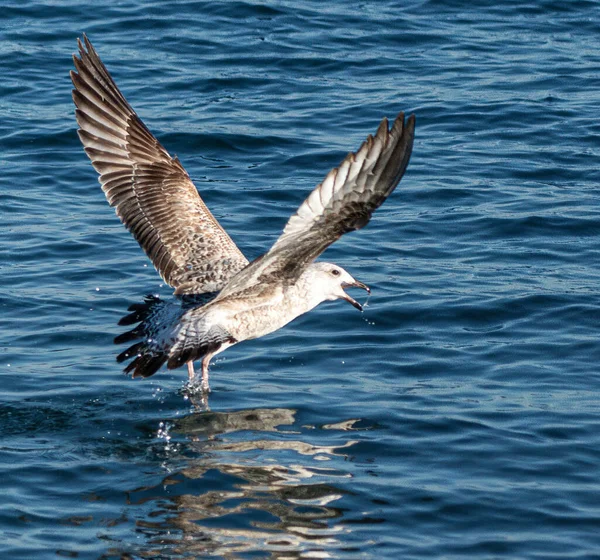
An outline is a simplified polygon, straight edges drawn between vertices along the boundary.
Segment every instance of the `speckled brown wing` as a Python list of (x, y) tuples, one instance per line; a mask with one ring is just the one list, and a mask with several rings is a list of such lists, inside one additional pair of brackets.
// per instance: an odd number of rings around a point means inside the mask
[(375, 135), (370, 135), (357, 152), (348, 154), (339, 167), (330, 171), (289, 220), (282, 234), (266, 254), (254, 261), (231, 280), (219, 297), (224, 297), (264, 283), (293, 283), (302, 273), (308, 264), (345, 233), (362, 228), (369, 222), (373, 212), (380, 206), (396, 187), (405, 172), (411, 155), (414, 138), (415, 116), (411, 115), (405, 122), (404, 113), (400, 113), (390, 129), (387, 119), (383, 119)]
[(70, 74), (74, 85), (73, 97), (81, 142), (99, 175), (99, 180), (109, 203), (149, 257), (164, 280), (175, 289), (176, 294), (190, 294), (216, 291), (222, 288), (230, 278), (247, 265), (248, 261), (209, 211), (179, 160), (170, 156), (148, 129), (122, 95), (89, 40), (84, 36), (85, 47), (78, 39), (79, 57), (73, 56), (76, 70)]

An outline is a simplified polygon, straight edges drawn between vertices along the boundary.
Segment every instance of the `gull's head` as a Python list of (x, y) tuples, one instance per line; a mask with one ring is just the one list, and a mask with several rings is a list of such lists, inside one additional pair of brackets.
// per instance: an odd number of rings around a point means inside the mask
[(319, 297), (320, 301), (342, 299), (346, 300), (357, 309), (363, 311), (363, 306), (345, 292), (347, 288), (357, 287), (365, 290), (370, 294), (370, 287), (352, 277), (346, 270), (334, 264), (323, 262), (312, 263), (310, 268), (312, 273), (311, 290), (315, 296)]

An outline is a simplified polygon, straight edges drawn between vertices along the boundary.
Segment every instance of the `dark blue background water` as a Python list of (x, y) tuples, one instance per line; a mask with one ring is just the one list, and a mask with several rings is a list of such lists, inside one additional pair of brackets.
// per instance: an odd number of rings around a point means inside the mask
[[(80, 1), (4, 2), (0, 27), (0, 322), (0, 557), (5, 558), (341, 558), (345, 559), (600, 558), (600, 248), (600, 121), (600, 2), (456, 2), (452, 1), (278, 2), (146, 2), (129, 0), (103, 5)], [(210, 207), (250, 259), (268, 249), (291, 214), (317, 182), (387, 116), (406, 110), (417, 114), (417, 137), (406, 177), (366, 230), (346, 236), (325, 254), (374, 288), (364, 316), (342, 302), (329, 303), (271, 336), (230, 349), (213, 364), (210, 411), (197, 410), (181, 391), (186, 371), (164, 372), (144, 382), (125, 378), (114, 360), (116, 323), (128, 305), (148, 293), (171, 294), (107, 204), (76, 135), (68, 74), (77, 36), (86, 31), (133, 106), (168, 149), (180, 157)]]

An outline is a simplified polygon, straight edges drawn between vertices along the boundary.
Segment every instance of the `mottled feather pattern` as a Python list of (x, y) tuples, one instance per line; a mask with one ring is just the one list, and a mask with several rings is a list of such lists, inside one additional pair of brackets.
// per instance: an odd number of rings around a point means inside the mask
[(172, 347), (167, 365), (170, 370), (181, 366), (190, 361), (196, 360), (216, 351), (224, 344), (233, 344), (238, 341), (221, 325), (211, 324), (203, 320), (202, 316), (197, 314), (189, 318), (183, 317), (180, 326), (177, 338)]
[[(85, 47), (79, 42), (79, 57), (74, 57), (76, 72), (71, 73), (74, 86), (73, 95), (79, 127), (79, 136), (94, 166), (100, 175), (99, 179), (108, 201), (147, 254), (162, 277), (180, 295), (215, 291), (223, 287), (229, 278), (246, 266), (248, 261), (214, 218), (202, 200), (187, 173), (177, 158), (172, 158), (142, 122), (121, 93), (89, 41), (84, 37)], [(201, 265), (210, 261), (210, 273)]]

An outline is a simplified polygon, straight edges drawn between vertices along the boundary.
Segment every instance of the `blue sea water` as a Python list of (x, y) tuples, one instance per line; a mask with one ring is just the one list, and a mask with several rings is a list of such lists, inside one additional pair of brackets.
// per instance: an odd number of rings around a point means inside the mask
[[(105, 3), (7, 0), (0, 24), (0, 497), (0, 557), (10, 559), (338, 558), (343, 559), (600, 559), (600, 165), (600, 1), (464, 2), (449, 0), (172, 2), (129, 0)], [(308, 192), (386, 117), (403, 110), (417, 115), (416, 142), (406, 177), (365, 230), (347, 235), (324, 254), (374, 289), (363, 315), (343, 302), (330, 302), (266, 338), (236, 346), (214, 360), (208, 406), (184, 395), (185, 370), (163, 372), (143, 382), (122, 376), (112, 341), (126, 307), (151, 292), (169, 298), (171, 293), (108, 206), (77, 137), (68, 75), (77, 37), (86, 31), (133, 107), (170, 152), (178, 155), (210, 208), (250, 259), (263, 254)]]

